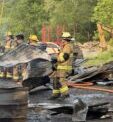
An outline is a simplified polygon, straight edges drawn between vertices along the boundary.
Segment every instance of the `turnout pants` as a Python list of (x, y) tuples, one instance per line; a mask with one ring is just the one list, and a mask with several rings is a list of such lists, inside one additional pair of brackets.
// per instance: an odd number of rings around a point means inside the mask
[(53, 82), (53, 95), (58, 95), (59, 94), (63, 95), (67, 95), (69, 91), (69, 89), (66, 83), (66, 78), (65, 80), (67, 73), (65, 70), (57, 70), (54, 75)]

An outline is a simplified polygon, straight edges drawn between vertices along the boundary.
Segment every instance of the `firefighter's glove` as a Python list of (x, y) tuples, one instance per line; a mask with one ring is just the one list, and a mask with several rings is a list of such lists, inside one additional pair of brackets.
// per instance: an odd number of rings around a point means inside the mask
[(57, 64), (52, 64), (52, 69), (53, 71), (57, 71)]
[(69, 58), (69, 54), (67, 53), (60, 53), (59, 57), (58, 58), (59, 63), (60, 62), (64, 62), (68, 60)]
[(57, 58), (56, 57), (52, 57), (51, 59), (51, 63), (54, 64), (58, 63), (57, 62)]
[(68, 53), (64, 53), (63, 57), (66, 62), (69, 58), (69, 54)]

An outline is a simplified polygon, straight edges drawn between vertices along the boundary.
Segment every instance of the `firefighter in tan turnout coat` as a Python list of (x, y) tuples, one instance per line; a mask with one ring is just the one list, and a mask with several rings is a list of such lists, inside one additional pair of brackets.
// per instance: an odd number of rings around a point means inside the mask
[(71, 43), (71, 37), (70, 33), (66, 32), (63, 32), (62, 39), (63, 47), (60, 52), (57, 58), (57, 66), (55, 76), (55, 78), (53, 82), (53, 88), (52, 95), (49, 99), (53, 100), (54, 99), (59, 98), (59, 97), (64, 99), (69, 96), (69, 89), (67, 85), (65, 79), (66, 81), (66, 77), (72, 70), (72, 61), (73, 49)]

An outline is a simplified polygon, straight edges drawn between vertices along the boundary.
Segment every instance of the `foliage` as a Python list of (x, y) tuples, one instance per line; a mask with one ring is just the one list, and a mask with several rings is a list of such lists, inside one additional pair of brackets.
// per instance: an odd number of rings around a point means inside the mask
[(104, 52), (101, 52), (95, 55), (91, 55), (86, 58), (90, 59), (83, 65), (87, 66), (97, 65), (95, 66), (100, 65), (101, 65), (108, 62), (113, 60), (113, 48), (109, 50)]
[[(79, 33), (82, 38), (77, 38), (78, 41), (83, 41), (83, 39), (84, 37), (87, 41), (88, 39), (88, 34), (90, 33), (91, 38), (93, 34), (93, 32), (95, 29), (95, 24), (91, 22), (92, 12), (93, 14), (93, 9), (96, 4), (97, 1), (89, 0), (68, 0), (68, 3), (67, 0), (45, 0), (45, 10), (50, 13), (49, 16), (50, 17), (49, 21), (52, 26), (53, 27), (54, 27), (59, 24), (60, 25), (64, 25), (64, 29), (65, 31), (69, 31), (74, 35), (76, 34), (74, 33)], [(76, 36), (75, 37), (76, 39)]]
[(94, 11), (93, 20), (95, 20), (95, 21), (103, 23), (104, 25), (113, 26), (113, 0), (98, 0), (97, 6), (95, 7)]
[(8, 22), (4, 23), (8, 25), (8, 30), (10, 30), (15, 33), (17, 33), (24, 32), (26, 35), (34, 33), (36, 34), (40, 34), (41, 27), (43, 22), (46, 21), (47, 21), (47, 17), (45, 12), (43, 8), (43, 0), (39, 1), (41, 0), (19, 0), (17, 1), (18, 0), (10, 2), (9, 1), (7, 2), (5, 8), (6, 6), (5, 11), (6, 15), (4, 15), (8, 18)]
[(94, 31), (93, 41), (94, 40), (95, 41), (99, 40), (99, 36), (97, 31)]
[(110, 39), (108, 43), (110, 46), (113, 46), (113, 39)]
[[(2, 21), (2, 25), (0, 25), (0, 29), (5, 33), (4, 31), (9, 30), (16, 34), (22, 32), (28, 35), (32, 33), (39, 35), (41, 34), (41, 28), (43, 23), (44, 23), (51, 26), (54, 29), (58, 25), (64, 26), (64, 30), (67, 31), (71, 32), (75, 37), (78, 32), (80, 36), (77, 36), (76, 39), (78, 41), (91, 40), (94, 30), (96, 29), (95, 24), (94, 22), (91, 22), (91, 18), (93, 13), (93, 10), (97, 2), (97, 0), (4, 0), (5, 2), (4, 12)], [(0, 5), (2, 4), (0, 1)]]

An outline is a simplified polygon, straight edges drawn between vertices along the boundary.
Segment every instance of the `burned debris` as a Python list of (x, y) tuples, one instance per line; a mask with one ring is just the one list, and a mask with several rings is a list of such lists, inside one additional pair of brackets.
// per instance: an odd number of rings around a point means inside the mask
[[(6, 110), (5, 108), (4, 110), (5, 106), (3, 105), (4, 101), (1, 105), (1, 113), (5, 112), (7, 113), (3, 115), (8, 115), (2, 117), (1, 120), (5, 122), (7, 121), (9, 122), (13, 119), (15, 119), (15, 122), (21, 121), (16, 119), (19, 117), (17, 116), (14, 118), (8, 113), (9, 109), (13, 111), (14, 108), (17, 108), (17, 111), (21, 113), (24, 112), (23, 116), (22, 117), (24, 118), (20, 118), (22, 122), (29, 122), (33, 121), (40, 122), (50, 122), (54, 121), (51, 119), (61, 115), (66, 116), (70, 116), (70, 121), (75, 122), (85, 121), (97, 119), (99, 120), (101, 119), (108, 118), (112, 120), (112, 109), (110, 112), (110, 107), (112, 103), (109, 101), (107, 101), (111, 96), (100, 94), (97, 93), (98, 90), (95, 91), (96, 95), (88, 93), (79, 95), (81, 93), (72, 92), (72, 95), (68, 98), (62, 101), (63, 100), (58, 99), (54, 101), (53, 102), (47, 99), (48, 95), (50, 95), (51, 90), (43, 91), (39, 91), (39, 89), (34, 92), (34, 94), (29, 94), (29, 98), (28, 95), (28, 90), (32, 91), (33, 89), (38, 87), (41, 86), (45, 86), (50, 87), (47, 84), (51, 82), (49, 75), (53, 72), (50, 57), (46, 52), (41, 50), (37, 48), (31, 48), (33, 47), (26, 44), (23, 44), (13, 50), (6, 53), (0, 57), (0, 66), (2, 67), (9, 68), (14, 66), (17, 65), (27, 64), (27, 76), (26, 78), (22, 80), (22, 84), (16, 84), (16, 82), (10, 79), (0, 79), (0, 86), (2, 87), (1, 90), (2, 91), (0, 95), (2, 95), (4, 89), (3, 88), (5, 82), (6, 87), (5, 89), (8, 96), (8, 92), (12, 93), (11, 91), (14, 90), (14, 92), (18, 92), (18, 95), (19, 96), (15, 96), (16, 93), (13, 94), (14, 99), (15, 100), (11, 102), (19, 102), (18, 104), (9, 105)], [(112, 77), (109, 76), (112, 75), (113, 69), (113, 62), (110, 62), (102, 66), (96, 67), (89, 67), (85, 68), (81, 67), (81, 63), (82, 63), (88, 60), (81, 59), (76, 62), (76, 65), (74, 71), (78, 71), (72, 75), (67, 77), (67, 85), (74, 88), (82, 88), (90, 90), (94, 90), (94, 85), (109, 85), (111, 89), (112, 82)], [(21, 100), (25, 102), (24, 106), (20, 105), (21, 101)], [(105, 90), (107, 91), (111, 91), (113, 94), (113, 90), (107, 89)], [(7, 104), (11, 103), (9, 99)], [(16, 87), (12, 88), (13, 84)], [(88, 86), (92, 87), (88, 89), (87, 85)], [(41, 92), (43, 92), (47, 95), (42, 95), (44, 94)], [(28, 86), (28, 89), (24, 88)], [(86, 91), (82, 89), (82, 92)], [(21, 108), (18, 110), (18, 106)], [(25, 89), (25, 93), (23, 93), (24, 91)], [(11, 82), (12, 86), (10, 84)], [(17, 97), (20, 96), (20, 100), (19, 97)], [(64, 121), (66, 120), (65, 118)]]
[[(111, 62), (113, 61), (109, 62), (105, 64), (102, 66), (94, 67), (96, 66), (92, 67), (94, 66), (87, 68), (82, 68), (82, 72), (78, 72), (78, 74), (73, 76), (70, 76), (68, 79), (68, 80), (76, 83), (82, 82), (86, 81), (85, 82), (89, 81), (95, 83), (96, 81), (98, 85), (98, 82), (102, 82), (102, 81), (106, 83), (105, 85), (107, 85), (107, 83), (110, 84), (112, 84), (112, 80), (113, 68), (113, 62)], [(104, 86), (104, 83), (103, 84)]]

